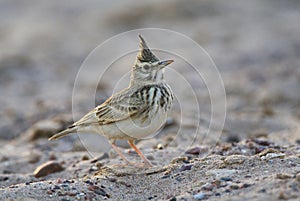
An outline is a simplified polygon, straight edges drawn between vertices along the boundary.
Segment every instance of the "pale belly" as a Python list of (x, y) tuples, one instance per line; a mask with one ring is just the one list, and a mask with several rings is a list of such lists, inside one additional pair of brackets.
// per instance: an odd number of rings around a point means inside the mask
[(114, 123), (106, 125), (103, 125), (98, 127), (99, 133), (110, 139), (123, 139), (127, 140), (132, 139), (142, 139), (147, 137), (153, 134), (157, 131), (163, 126), (165, 122), (167, 117), (167, 112), (162, 112), (164, 113), (156, 114), (142, 123), (140, 119), (128, 119)]

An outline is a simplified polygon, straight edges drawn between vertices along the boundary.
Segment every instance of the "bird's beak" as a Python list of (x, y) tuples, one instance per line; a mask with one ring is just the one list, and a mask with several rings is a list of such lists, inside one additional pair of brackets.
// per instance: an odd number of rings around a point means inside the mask
[(174, 62), (174, 60), (167, 60), (163, 61), (160, 61), (158, 64), (160, 68), (163, 68), (170, 64)]

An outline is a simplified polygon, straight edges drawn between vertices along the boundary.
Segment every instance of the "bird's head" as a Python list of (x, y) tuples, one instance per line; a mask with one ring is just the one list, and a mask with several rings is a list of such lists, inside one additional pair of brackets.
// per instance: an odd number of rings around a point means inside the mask
[(133, 66), (131, 76), (131, 84), (152, 84), (162, 82), (164, 79), (164, 68), (168, 65), (175, 61), (171, 60), (168, 60), (160, 61), (151, 51), (148, 47), (145, 41), (141, 35), (139, 35), (140, 43), (140, 50), (135, 63)]

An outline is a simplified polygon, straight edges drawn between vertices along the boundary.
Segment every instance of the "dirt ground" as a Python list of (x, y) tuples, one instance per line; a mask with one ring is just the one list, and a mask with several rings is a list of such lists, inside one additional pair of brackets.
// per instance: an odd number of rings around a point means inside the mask
[[(22, 2), (14, 1), (0, 1), (0, 181), (0, 200), (195, 200), (300, 200), (300, 40), (299, 36), (300, 2), (294, 0), (284, 1), (275, 0), (261, 1), (162, 1), (141, 2), (129, 0), (109, 2), (84, 1), (30, 1)], [(169, 29), (186, 35), (203, 47), (214, 61), (223, 80), (226, 93), (226, 119), (221, 134), (212, 126), (209, 136), (205, 134), (211, 120), (211, 105), (210, 94), (204, 86), (193, 78), (193, 72), (186, 69), (183, 62), (174, 62), (174, 69), (189, 81), (198, 101), (197, 107), (201, 113), (200, 118), (196, 117), (195, 104), (185, 88), (171, 72), (166, 71), (166, 78), (177, 97), (173, 109), (165, 126), (158, 134), (150, 139), (138, 141), (137, 145), (155, 166), (150, 168), (127, 166), (116, 154), (103, 137), (87, 134), (73, 135), (51, 143), (47, 138), (69, 125), (74, 120), (92, 109), (87, 94), (94, 93), (96, 104), (103, 102), (113, 91), (116, 84), (129, 70), (134, 57), (122, 60), (97, 83), (95, 72), (84, 74), (75, 103), (72, 94), (77, 73), (88, 54), (103, 41), (121, 32), (148, 27)], [(136, 163), (140, 163), (140, 157), (121, 140), (118, 144), (129, 159)], [(200, 57), (197, 51), (189, 55), (192, 59)], [(181, 44), (176, 40), (172, 45), (180, 48)], [(217, 122), (222, 124), (222, 116), (216, 116)], [(156, 42), (146, 38), (150, 45)], [(157, 57), (167, 57), (162, 52)], [(96, 82), (97, 90), (93, 91)]]

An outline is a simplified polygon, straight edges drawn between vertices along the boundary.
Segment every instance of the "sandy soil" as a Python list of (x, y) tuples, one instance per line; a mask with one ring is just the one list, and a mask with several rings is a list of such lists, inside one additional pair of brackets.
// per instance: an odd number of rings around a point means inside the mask
[[(178, 200), (300, 200), (300, 64), (299, 13), (300, 5), (298, 1), (196, 1), (137, 2), (126, 0), (116, 4), (93, 1), (75, 1), (69, 2), (53, 1), (43, 2), (29, 1), (22, 3), (15, 1), (0, 1), (0, 7), (0, 161), (0, 200)], [(74, 135), (55, 142), (48, 142), (48, 137), (66, 127), (73, 121), (72, 111), (76, 119), (91, 109), (88, 103), (91, 98), (86, 96), (95, 84), (92, 73), (85, 75), (76, 104), (76, 111), (72, 110), (72, 92), (76, 75), (82, 63), (91, 50), (105, 40), (119, 33), (133, 29), (155, 27), (169, 29), (185, 34), (200, 44), (211, 55), (219, 70), (224, 82), (227, 100), (227, 112), (225, 124), (221, 137), (213, 129), (207, 137), (202, 135), (209, 125), (210, 117), (210, 104), (209, 93), (196, 82), (191, 84), (195, 88), (202, 119), (195, 118), (193, 105), (190, 98), (183, 98), (176, 102), (166, 125), (159, 134), (150, 139), (141, 141), (136, 144), (155, 166), (151, 168), (138, 168), (126, 165), (112, 150), (104, 138), (93, 135)], [(97, 88), (95, 102), (100, 103), (112, 93), (116, 83), (129, 69), (116, 64), (117, 68), (108, 72)], [(187, 97), (184, 88), (169, 74), (168, 81), (178, 97)], [(131, 161), (139, 163), (141, 158), (121, 140), (119, 145)], [(174, 69), (193, 81), (193, 73), (185, 70), (181, 62), (174, 62)], [(196, 130), (195, 123), (200, 122), (199, 137), (195, 137)], [(180, 104), (186, 107), (181, 120)], [(198, 58), (197, 52), (191, 58)], [(125, 63), (133, 61), (121, 60)]]

